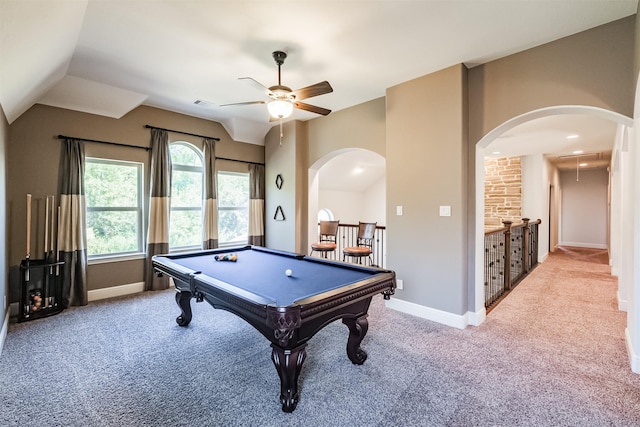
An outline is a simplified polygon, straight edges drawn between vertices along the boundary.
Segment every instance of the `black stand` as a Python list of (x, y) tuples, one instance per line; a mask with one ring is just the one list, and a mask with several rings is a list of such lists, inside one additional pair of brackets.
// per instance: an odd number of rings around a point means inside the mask
[(35, 260), (25, 259), (20, 263), (21, 283), (18, 322), (32, 320), (56, 314), (63, 310), (61, 298), (61, 267), (65, 262), (48, 262), (45, 260)]

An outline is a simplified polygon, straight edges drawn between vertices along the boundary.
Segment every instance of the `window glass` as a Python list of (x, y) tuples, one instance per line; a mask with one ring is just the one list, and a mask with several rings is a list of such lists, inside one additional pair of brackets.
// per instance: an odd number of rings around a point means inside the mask
[(327, 208), (322, 208), (318, 213), (318, 221), (330, 221), (334, 220), (334, 216), (332, 211), (331, 210)]
[(217, 176), (218, 192), (218, 218), (219, 242), (220, 246), (227, 245), (247, 244), (248, 240), (249, 208), (249, 173), (218, 172)]
[(85, 195), (87, 207), (87, 252), (89, 257), (116, 255), (142, 252), (143, 239), (142, 232), (142, 163), (128, 162), (103, 159), (87, 158), (85, 165)]
[(171, 211), (169, 244), (171, 249), (183, 249), (200, 248), (202, 244), (202, 211), (203, 189), (203, 160), (201, 152), (191, 144), (184, 142), (175, 142), (170, 145), (170, 150), (172, 162), (172, 172)]

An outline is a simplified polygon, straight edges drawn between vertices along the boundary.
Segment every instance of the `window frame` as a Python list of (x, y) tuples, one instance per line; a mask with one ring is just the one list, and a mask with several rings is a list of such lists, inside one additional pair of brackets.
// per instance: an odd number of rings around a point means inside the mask
[[(247, 215), (248, 220), (251, 194), (251, 189), (249, 188), (247, 196), (247, 207), (222, 207), (220, 203), (219, 190), (219, 185), (217, 191), (218, 195), (217, 203), (218, 217), (220, 217), (219, 212), (222, 211), (232, 211), (245, 210)], [(223, 170), (218, 170), (216, 173), (216, 184), (219, 184), (220, 180), (220, 175), (230, 175), (246, 177), (248, 182), (250, 187), (250, 172), (243, 172)], [(243, 243), (233, 242), (225, 242), (221, 241), (220, 224), (218, 220), (218, 243), (219, 247), (230, 247), (237, 246), (240, 244), (248, 244), (249, 230), (249, 220), (248, 222), (246, 231), (247, 241)]]
[[(201, 218), (203, 217), (204, 201), (204, 183), (205, 178), (204, 161), (204, 155), (202, 151), (192, 143), (180, 140), (181, 141), (174, 141), (170, 143), (170, 152), (171, 150), (171, 146), (176, 146), (180, 145), (188, 148), (194, 152), (199, 158), (201, 163), (201, 167), (174, 163), (172, 158), (172, 187), (173, 185), (173, 174), (175, 171), (194, 172), (200, 173), (201, 177), (201, 190), (200, 205), (199, 209), (192, 207), (174, 207), (173, 202), (173, 197), (170, 209), (171, 213), (175, 211), (180, 212), (199, 211)], [(202, 237), (198, 244), (179, 246), (171, 246), (171, 218), (169, 224), (169, 252), (172, 253), (184, 252), (202, 249)], [(201, 236), (203, 231), (203, 224), (201, 220), (200, 226)]]
[[(136, 199), (137, 207), (106, 207), (90, 206), (86, 203), (85, 209), (87, 217), (90, 212), (136, 212), (137, 224), (137, 231), (136, 241), (137, 249), (132, 251), (118, 252), (99, 254), (89, 254), (89, 248), (87, 244), (87, 260), (93, 263), (98, 263), (102, 260), (112, 261), (115, 258), (137, 258), (144, 257), (146, 252), (145, 247), (144, 207), (144, 163), (136, 161), (131, 161), (87, 156), (85, 159), (85, 177), (86, 175), (86, 165), (90, 163), (119, 166), (135, 167), (137, 173), (136, 186), (138, 193)], [(85, 201), (87, 194), (87, 189), (85, 185)], [(85, 232), (88, 232), (88, 223)]]

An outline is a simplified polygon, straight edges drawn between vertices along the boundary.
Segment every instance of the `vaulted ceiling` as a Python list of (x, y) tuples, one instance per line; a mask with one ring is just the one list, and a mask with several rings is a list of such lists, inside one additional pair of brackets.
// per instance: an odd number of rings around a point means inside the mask
[[(271, 55), (277, 49), (289, 53), (282, 69), (282, 83), (295, 90), (327, 79), (335, 91), (304, 101), (336, 111), (384, 96), (386, 88), (461, 62), (470, 67), (527, 49), (636, 13), (638, 0), (484, 0), (380, 1), (296, 0), (200, 1), (0, 0), (0, 103), (10, 123), (37, 103), (118, 118), (142, 104), (221, 122), (234, 140), (261, 144), (271, 125), (265, 105), (219, 107), (223, 104), (265, 99), (264, 94), (238, 77), (251, 77), (267, 87), (277, 83), (277, 68)], [(297, 109), (290, 120), (307, 120), (321, 116)]]

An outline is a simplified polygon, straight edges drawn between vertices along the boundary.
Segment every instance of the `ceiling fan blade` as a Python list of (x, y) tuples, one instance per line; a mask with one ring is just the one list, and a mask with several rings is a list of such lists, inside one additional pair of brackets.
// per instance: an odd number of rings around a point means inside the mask
[(297, 90), (293, 92), (293, 94), (297, 100), (301, 100), (333, 92), (333, 89), (327, 80), (319, 83), (303, 88)]
[(271, 94), (271, 91), (265, 86), (260, 83), (254, 79), (250, 77), (241, 77), (243, 78), (239, 78), (239, 80), (242, 80), (248, 83), (268, 96)]
[(296, 108), (303, 110), (308, 111), (325, 116), (331, 113), (331, 110), (325, 108), (312, 105), (296, 101), (296, 102), (293, 103)]
[(219, 105), (220, 107), (231, 106), (245, 105), (260, 104), (265, 104), (268, 102), (266, 101), (251, 101), (247, 102), (233, 103), (227, 104), (223, 104)]

